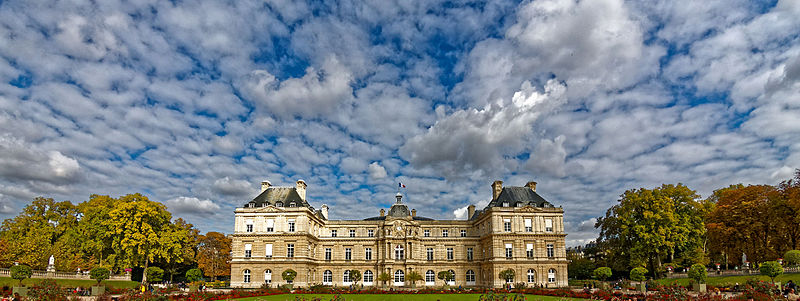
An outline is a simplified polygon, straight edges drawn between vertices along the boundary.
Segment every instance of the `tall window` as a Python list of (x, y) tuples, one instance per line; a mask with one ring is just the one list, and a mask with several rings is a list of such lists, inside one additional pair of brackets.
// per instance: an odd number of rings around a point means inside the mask
[(288, 220), (288, 232), (295, 232), (295, 220)]
[(352, 248), (345, 248), (345, 260), (351, 260), (352, 258)]
[(467, 250), (467, 259), (468, 261), (472, 261), (473, 259), (473, 249), (472, 247), (468, 247)]
[(294, 256), (294, 244), (287, 244), (287, 257), (289, 258), (293, 258)]
[(532, 243), (528, 243), (527, 245), (526, 243), (526, 252), (527, 258), (531, 259), (532, 258), (534, 257), (534, 252), (533, 245)]
[(534, 269), (528, 269), (527, 274), (527, 282), (532, 283), (536, 282), (535, 281), (535, 273)]
[(266, 232), (273, 232), (274, 230), (274, 219), (267, 219), (266, 222)]
[(352, 229), (350, 230), (349, 231), (349, 237), (355, 237), (356, 231)]
[(365, 249), (365, 260), (371, 260), (372, 258), (372, 248), (368, 247), (366, 248)]
[(424, 237), (430, 237), (430, 230), (424, 230)]
[(266, 269), (264, 273), (265, 277), (264, 277), (266, 285), (271, 283), (272, 273), (270, 269)]
[(545, 219), (545, 231), (548, 232), (553, 232), (553, 223), (552, 219)]
[(511, 232), (511, 220), (509, 219), (505, 219), (503, 220), (504, 230), (506, 232)]
[(547, 252), (547, 257), (554, 257), (554, 245), (552, 244), (547, 244), (546, 248)]
[(425, 279), (426, 285), (434, 285), (435, 281), (435, 274), (433, 270), (428, 270), (425, 275)]
[(246, 227), (246, 232), (253, 232), (253, 224), (247, 224)]
[(323, 274), (323, 285), (332, 285), (332, 273), (330, 270), (326, 270)]
[(245, 258), (250, 258), (252, 254), (252, 245), (250, 244), (245, 244), (245, 249), (244, 254)]
[(442, 237), (448, 237), (448, 231), (449, 230), (446, 229), (442, 230)]
[(370, 229), (368, 231), (368, 237), (374, 237), (374, 230)]
[(455, 283), (455, 275), (456, 275), (454, 271), (453, 270), (449, 270), (450, 274), (452, 277), (448, 279), (447, 280), (448, 284), (450, 285), (454, 285)]
[(366, 283), (372, 283), (373, 281), (373, 272), (370, 270), (366, 270), (363, 274), (363, 282)]
[(505, 245), (505, 255), (507, 259), (511, 259), (513, 257), (513, 253), (512, 244), (508, 243), (506, 244)]
[(404, 281), (404, 272), (401, 270), (396, 270), (396, 272), (394, 274), (394, 282), (397, 283), (403, 283)]
[(454, 258), (454, 251), (452, 247), (450, 247), (446, 249), (447, 255), (447, 260), (453, 260)]
[(272, 258), (273, 254), (273, 245), (271, 244), (266, 244), (265, 247), (265, 257), (268, 258)]
[(330, 248), (325, 248), (325, 259), (326, 261), (330, 261), (332, 257), (332, 249)]
[(350, 278), (350, 270), (345, 270), (343, 274), (343, 281), (344, 283), (348, 283), (352, 282)]
[(474, 285), (475, 283), (475, 274), (473, 270), (468, 270), (466, 273), (466, 282), (471, 285)]
[(532, 220), (530, 219), (525, 219), (524, 221), (525, 227), (525, 231), (528, 232), (532, 232)]
[(333, 229), (335, 230), (331, 230), (331, 237), (337, 237), (337, 230)]
[(250, 279), (251, 274), (249, 269), (245, 269), (243, 273), (244, 277), (244, 283), (250, 283), (251, 277)]
[(426, 253), (427, 251), (427, 260), (431, 261), (432, 259), (433, 261), (434, 253), (434, 249), (432, 248), (427, 248)]
[(548, 282), (551, 283), (555, 283), (556, 281), (556, 270), (551, 268), (548, 272)]
[(404, 247), (401, 245), (397, 245), (395, 249), (395, 259), (401, 260), (404, 259)]
[(467, 235), (467, 231), (465, 230), (460, 230), (460, 236), (462, 237), (466, 237)]

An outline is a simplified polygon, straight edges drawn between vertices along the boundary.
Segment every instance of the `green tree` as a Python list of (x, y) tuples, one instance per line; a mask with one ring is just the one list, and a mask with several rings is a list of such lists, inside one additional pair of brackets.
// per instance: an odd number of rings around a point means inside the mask
[(164, 232), (160, 238), (160, 246), (158, 255), (160, 259), (160, 263), (166, 267), (165, 270), (170, 276), (169, 280), (173, 283), (174, 275), (180, 270), (185, 270), (190, 268), (194, 265), (197, 252), (197, 245), (199, 237), (199, 232), (192, 224), (185, 222), (182, 218), (177, 218)]
[(448, 284), (446, 283), (455, 277), (455, 274), (448, 270), (446, 271), (441, 271), (437, 273), (437, 278), (444, 281), (446, 286)]
[(198, 250), (196, 260), (198, 267), (204, 271), (208, 277), (212, 278), (215, 282), (218, 276), (230, 276), (230, 267), (231, 239), (223, 234), (218, 232), (209, 232), (199, 237), (197, 246)]
[(513, 282), (513, 280), (515, 276), (515, 271), (512, 269), (508, 269), (501, 271), (498, 276), (500, 277), (499, 278), (507, 282), (508, 283)]
[(628, 270), (633, 267), (646, 266), (656, 278), (662, 269), (662, 263), (675, 258), (682, 258), (686, 260), (701, 261), (705, 260), (703, 250), (705, 229), (703, 217), (710, 206), (699, 201), (696, 192), (681, 184), (675, 185), (665, 184), (660, 187), (652, 189), (629, 190), (622, 194), (616, 205), (608, 209), (604, 217), (600, 217), (595, 227), (600, 228), (600, 245), (608, 252), (609, 260), (617, 270)]
[(282, 278), (288, 282), (286, 283), (292, 283), (292, 282), (295, 278), (297, 276), (297, 272), (291, 269), (288, 269), (282, 272)]
[(785, 253), (783, 258), (787, 265), (791, 266), (795, 266), (800, 265), (800, 250), (790, 250)]
[(629, 277), (632, 281), (645, 281), (646, 279), (645, 275), (649, 272), (645, 268), (641, 267), (635, 267), (637, 268), (633, 268), (630, 272)]
[(701, 264), (695, 264), (690, 267), (687, 276), (695, 281), (700, 284), (705, 283), (707, 276), (707, 271), (706, 266), (705, 266)]
[(406, 278), (406, 281), (410, 283), (412, 287), (414, 287), (417, 281), (423, 280), (423, 278), (421, 274), (414, 270), (413, 270), (407, 274), (405, 278)]
[[(171, 215), (163, 204), (151, 201), (146, 197), (140, 194), (132, 194), (121, 197), (118, 205), (109, 213), (110, 219), (105, 221), (107, 226), (114, 230), (106, 234), (111, 236), (113, 249), (117, 259), (126, 266), (137, 267), (143, 267), (147, 270), (150, 262), (158, 258), (170, 261), (183, 256), (181, 248), (176, 248), (170, 244), (164, 244), (171, 239), (162, 238), (162, 236), (171, 236)], [(149, 276), (146, 272), (141, 283), (147, 282)]]
[(361, 275), (360, 271), (356, 269), (353, 269), (349, 271), (349, 276), (351, 281), (355, 284), (357, 284), (357, 282), (361, 280)]
[(601, 281), (605, 281), (606, 280), (610, 277), (612, 276), (612, 270), (608, 267), (600, 267), (596, 269), (595, 269), (593, 273), (593, 277)]
[(19, 281), (20, 286), (24, 286), (22, 283), (23, 280), (31, 277), (32, 273), (32, 271), (30, 267), (26, 265), (15, 265), (17, 266), (12, 266), (10, 270), (11, 278), (12, 278)]
[(145, 270), (145, 278), (146, 276), (148, 282), (150, 283), (159, 282), (163, 280), (163, 276), (164, 272), (163, 269), (153, 266), (146, 269)]
[(783, 267), (776, 261), (768, 261), (761, 264), (759, 269), (761, 274), (770, 277), (772, 282), (774, 283), (775, 276), (776, 277), (780, 275), (783, 274)]
[(584, 258), (578, 258), (571, 261), (568, 265), (568, 275), (576, 279), (588, 279), (592, 277), (592, 274), (596, 267), (595, 263), (588, 259)]
[(198, 281), (202, 279), (203, 274), (201, 270), (194, 268), (196, 269), (191, 269), (186, 272), (185, 276), (187, 280), (187, 281), (192, 282)]
[(90, 278), (96, 280), (98, 286), (103, 281), (110, 278), (110, 271), (106, 268), (100, 267), (96, 267), (90, 271)]
[(86, 258), (92, 259), (90, 266), (98, 265), (111, 267), (113, 271), (118, 271), (128, 266), (121, 266), (117, 264), (112, 247), (113, 231), (111, 224), (107, 222), (110, 218), (110, 212), (119, 204), (119, 200), (106, 195), (91, 195), (89, 200), (78, 204), (78, 208), (82, 216), (79, 221), (77, 227), (78, 237), (77, 242), (80, 246), (81, 254)]
[(382, 272), (378, 275), (377, 280), (382, 282), (385, 285), (387, 281), (391, 280), (391, 275), (390, 275), (386, 272)]

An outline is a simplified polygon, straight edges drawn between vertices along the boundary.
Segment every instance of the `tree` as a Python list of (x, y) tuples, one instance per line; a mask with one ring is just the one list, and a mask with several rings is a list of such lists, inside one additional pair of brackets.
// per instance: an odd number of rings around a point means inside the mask
[(568, 275), (576, 279), (587, 279), (592, 277), (592, 273), (595, 269), (596, 266), (595, 263), (588, 259), (584, 258), (578, 258), (571, 261), (568, 265)]
[(361, 275), (360, 271), (356, 269), (353, 269), (349, 271), (349, 276), (351, 281), (355, 284), (359, 281), (361, 280)]
[(194, 268), (196, 269), (191, 269), (186, 272), (185, 276), (187, 280), (187, 281), (192, 282), (198, 281), (202, 279), (203, 274), (201, 270)]
[(636, 267), (631, 270), (629, 276), (632, 281), (645, 281), (646, 279), (645, 275), (649, 272), (645, 268), (641, 267)]
[[(113, 230), (106, 234), (111, 236), (113, 249), (118, 259), (122, 264), (132, 267), (143, 267), (147, 270), (150, 262), (158, 258), (164, 259), (168, 262), (182, 256), (180, 249), (166, 244), (163, 236), (171, 236), (170, 232), (172, 224), (170, 223), (171, 215), (163, 204), (151, 201), (146, 197), (137, 193), (121, 197), (118, 205), (109, 213), (110, 219), (105, 221), (106, 225)], [(141, 283), (147, 282), (148, 276), (146, 272)]]
[(145, 275), (147, 279), (150, 283), (159, 282), (163, 280), (163, 276), (164, 272), (163, 269), (153, 266), (146, 269), (145, 270)]
[(710, 206), (699, 201), (696, 192), (680, 184), (675, 185), (665, 184), (660, 187), (652, 189), (629, 190), (622, 194), (618, 204), (608, 209), (604, 217), (600, 217), (595, 226), (601, 230), (599, 244), (608, 252), (609, 260), (617, 270), (628, 270), (633, 267), (646, 266), (653, 272), (653, 276), (657, 278), (662, 269), (662, 263), (666, 260), (679, 259), (691, 261), (705, 261), (703, 249), (705, 229), (703, 217)]
[(690, 267), (687, 276), (695, 281), (700, 284), (705, 283), (707, 275), (707, 271), (706, 266), (705, 266), (701, 264), (695, 264)]
[(776, 261), (768, 261), (763, 263), (760, 266), (760, 273), (763, 275), (770, 277), (772, 282), (774, 283), (775, 276), (776, 277), (782, 274), (783, 274), (783, 267)]
[(12, 266), (10, 270), (11, 278), (15, 279), (20, 281), (19, 282), (20, 286), (24, 286), (22, 283), (23, 280), (31, 277), (32, 273), (32, 271), (30, 267), (26, 265), (15, 265), (17, 266)]
[(4, 239), (0, 238), (0, 268), (5, 268), (9, 267), (12, 263), (11, 251), (9, 249), (9, 244)]
[(119, 200), (106, 195), (91, 195), (89, 200), (78, 204), (78, 210), (82, 216), (79, 221), (77, 226), (78, 238), (81, 254), (85, 258), (92, 258), (90, 266), (97, 265), (109, 266), (113, 270), (118, 271), (128, 266), (121, 266), (115, 261), (116, 257), (112, 248), (112, 237), (109, 233), (114, 232), (110, 225), (107, 221), (111, 218), (109, 214), (119, 204)]
[(783, 258), (787, 265), (791, 266), (795, 266), (800, 265), (800, 250), (790, 250), (785, 253)]
[(513, 282), (514, 276), (515, 278), (515, 273), (513, 269), (508, 269), (501, 271), (498, 276), (500, 277), (499, 278), (507, 282), (508, 283)]
[(437, 274), (437, 278), (444, 281), (446, 286), (447, 284), (447, 283), (450, 279), (454, 279), (455, 275), (451, 272), (449, 270), (447, 271), (441, 271), (438, 273)]
[(593, 273), (594, 278), (595, 278), (601, 281), (605, 281), (607, 279), (612, 276), (612, 270), (608, 267), (600, 267), (596, 269), (595, 269)]
[(382, 282), (385, 285), (387, 281), (391, 280), (391, 275), (390, 275), (386, 272), (382, 272), (378, 275), (377, 280)]
[(199, 235), (198, 230), (191, 224), (186, 222), (182, 219), (178, 217), (164, 232), (160, 238), (160, 248), (157, 249), (158, 256), (163, 260), (159, 261), (166, 267), (164, 272), (168, 272), (170, 276), (169, 281), (173, 282), (174, 275), (181, 269), (187, 269), (191, 267), (195, 261), (197, 250), (197, 243)]
[(212, 281), (216, 281), (217, 277), (230, 275), (230, 267), (231, 239), (227, 237), (223, 234), (218, 232), (209, 232), (199, 237), (197, 249), (198, 249), (196, 260), (199, 268), (203, 270), (207, 276), (212, 278)]
[(96, 280), (98, 286), (100, 285), (103, 280), (109, 279), (110, 275), (110, 271), (106, 268), (102, 267), (96, 267), (90, 271), (90, 278)]
[[(708, 215), (706, 221), (709, 240), (709, 248), (713, 251), (733, 255), (746, 254), (751, 261), (760, 262), (779, 256), (774, 247), (778, 241), (775, 236), (777, 226), (774, 219), (770, 217), (770, 198), (775, 195), (777, 189), (768, 185), (753, 185), (747, 186), (735, 185), (716, 192), (718, 200), (714, 209)], [(732, 260), (737, 260), (740, 256), (733, 256)]]
[(288, 283), (292, 283), (292, 282), (295, 278), (297, 276), (297, 272), (291, 269), (288, 269), (282, 272), (282, 278)]
[(423, 278), (421, 274), (414, 270), (411, 270), (406, 276), (406, 281), (407, 281), (412, 285), (410, 286), (414, 287), (416, 282), (422, 280), (423, 280)]

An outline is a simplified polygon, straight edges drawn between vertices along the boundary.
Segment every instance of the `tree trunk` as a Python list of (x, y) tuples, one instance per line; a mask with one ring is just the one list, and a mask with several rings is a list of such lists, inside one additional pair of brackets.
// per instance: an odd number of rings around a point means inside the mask
[(147, 273), (146, 273), (148, 266), (148, 261), (149, 260), (145, 259), (145, 263), (143, 273), (142, 282), (143, 286), (147, 281)]

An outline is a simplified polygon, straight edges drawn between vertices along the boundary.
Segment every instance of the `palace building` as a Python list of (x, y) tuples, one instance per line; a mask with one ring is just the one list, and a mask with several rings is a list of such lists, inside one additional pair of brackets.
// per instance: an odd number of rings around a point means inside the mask
[(355, 269), (361, 271), (362, 279), (357, 283), (367, 286), (384, 284), (378, 280), (380, 273), (387, 273), (391, 279), (385, 283), (390, 287), (408, 287), (405, 276), (414, 270), (424, 278), (415, 284), (419, 287), (445, 284), (436, 275), (442, 271), (452, 271), (455, 277), (447, 282), (453, 286), (501, 287), (507, 282), (499, 277), (501, 271), (511, 269), (516, 273), (512, 283), (526, 282), (528, 286), (563, 287), (568, 285), (563, 209), (552, 205), (536, 192), (536, 182), (530, 182), (521, 187), (503, 187), (503, 181), (492, 182), (492, 198), (486, 207), (477, 211), (474, 205), (468, 206), (468, 217), (464, 220), (438, 220), (418, 216), (416, 209), (410, 209), (404, 204), (400, 192), (388, 211), (381, 208), (378, 216), (357, 220), (330, 220), (326, 204), (316, 211), (306, 199), (306, 183), (299, 179), (293, 187), (277, 187), (266, 181), (262, 183), (261, 193), (242, 207), (235, 210), (235, 224), (232, 238), (231, 287), (259, 287), (266, 283), (275, 286), (287, 283), (280, 275), (289, 268), (298, 273), (293, 282), (295, 286), (327, 285), (344, 286), (353, 284), (348, 271)]

